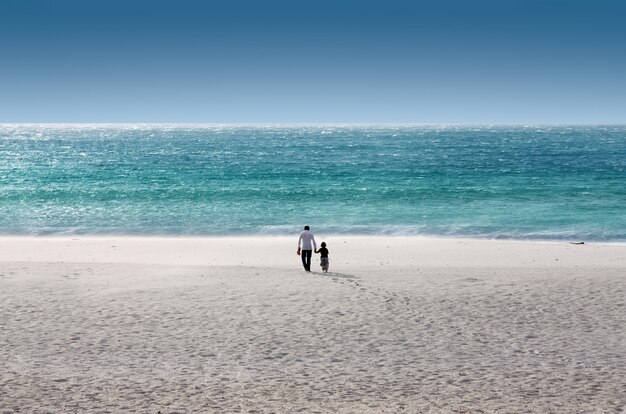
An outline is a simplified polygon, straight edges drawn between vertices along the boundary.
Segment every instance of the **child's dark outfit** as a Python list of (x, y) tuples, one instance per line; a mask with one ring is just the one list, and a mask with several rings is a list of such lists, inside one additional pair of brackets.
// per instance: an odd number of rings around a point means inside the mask
[(323, 271), (327, 273), (329, 266), (329, 261), (328, 256), (329, 252), (327, 248), (326, 247), (322, 247), (316, 252), (321, 254), (320, 265)]

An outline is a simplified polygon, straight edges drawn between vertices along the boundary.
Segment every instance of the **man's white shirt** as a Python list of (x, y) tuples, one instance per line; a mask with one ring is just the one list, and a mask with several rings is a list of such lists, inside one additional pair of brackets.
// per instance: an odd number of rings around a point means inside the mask
[(313, 233), (307, 230), (305, 230), (300, 233), (298, 244), (298, 247), (302, 249), (303, 250), (317, 250), (317, 247), (315, 239)]

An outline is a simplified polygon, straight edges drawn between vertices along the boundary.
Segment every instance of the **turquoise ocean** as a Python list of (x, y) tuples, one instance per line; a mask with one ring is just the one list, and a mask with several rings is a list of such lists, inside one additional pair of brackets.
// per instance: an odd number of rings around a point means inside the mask
[(14, 235), (82, 234), (175, 235), (295, 235), (305, 223), (321, 234), (414, 235), (520, 239), (626, 241), (626, 126), (213, 126), (147, 125), (1, 125), (0, 130), (0, 233)]

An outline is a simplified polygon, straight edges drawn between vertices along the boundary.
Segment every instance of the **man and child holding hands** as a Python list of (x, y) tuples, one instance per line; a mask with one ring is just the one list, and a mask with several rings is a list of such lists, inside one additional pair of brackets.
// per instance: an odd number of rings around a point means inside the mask
[(321, 255), (320, 260), (320, 265), (323, 271), (327, 272), (329, 267), (328, 250), (325, 242), (321, 242), (321, 248), (317, 250), (317, 245), (313, 233), (310, 232), (310, 226), (304, 226), (304, 230), (300, 234), (298, 242), (298, 247), (297, 254), (301, 255), (302, 261), (305, 271), (310, 271), (311, 262), (311, 258), (313, 250)]

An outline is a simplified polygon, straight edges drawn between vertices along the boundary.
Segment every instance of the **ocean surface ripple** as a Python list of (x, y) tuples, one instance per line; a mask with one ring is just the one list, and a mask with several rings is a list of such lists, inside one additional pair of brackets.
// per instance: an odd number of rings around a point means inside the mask
[(0, 232), (4, 234), (119, 234), (221, 235), (294, 234), (307, 223), (319, 234), (435, 235), (491, 238), (626, 241), (626, 126), (554, 126), (550, 127), (470, 126), (245, 126), (63, 125), (1, 125), (0, 130)]

